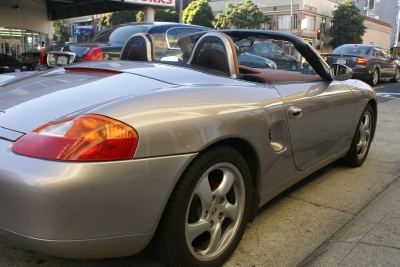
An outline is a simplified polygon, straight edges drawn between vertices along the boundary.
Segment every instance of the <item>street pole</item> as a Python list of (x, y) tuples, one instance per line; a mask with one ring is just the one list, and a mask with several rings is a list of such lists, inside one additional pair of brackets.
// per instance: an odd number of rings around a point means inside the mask
[(291, 18), (290, 33), (292, 33), (293, 23), (293, 0), (291, 0), (291, 12), (290, 16)]
[(183, 4), (183, 0), (179, 0), (179, 23), (182, 23), (182, 16)]

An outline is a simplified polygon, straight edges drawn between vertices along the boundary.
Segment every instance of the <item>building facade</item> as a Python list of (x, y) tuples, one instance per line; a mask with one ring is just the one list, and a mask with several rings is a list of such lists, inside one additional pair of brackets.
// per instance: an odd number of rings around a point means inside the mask
[(52, 21), (48, 21), (46, 5), (46, 0), (1, 0), (0, 17), (0, 53), (7, 54), (16, 57), (25, 52), (32, 51), (41, 51), (42, 47), (45, 45), (51, 44), (53, 39)]
[(381, 46), (387, 49), (388, 50), (390, 50), (392, 45), (392, 27), (389, 23), (369, 17), (365, 16), (364, 25), (367, 27), (366, 32), (363, 37), (363, 43), (366, 44), (372, 44)]
[[(277, 30), (294, 34), (302, 38), (315, 48), (319, 48), (319, 52), (324, 53), (331, 51), (331, 47), (329, 45), (329, 33), (332, 17), (332, 12), (338, 4), (337, 2), (330, 0), (270, 0), (261, 2), (261, 1), (254, 0), (253, 2), (267, 15), (271, 18), (271, 25), (265, 25), (265, 29)], [(226, 8), (226, 4), (230, 2), (232, 3), (236, 1), (221, 1), (215, 0), (210, 2), (214, 14), (220, 13)], [(317, 34), (317, 29), (321, 29), (321, 33)]]
[(392, 33), (391, 46), (396, 47), (400, 46), (399, 29), (400, 0), (359, 0), (355, 2), (359, 9), (361, 14), (366, 15), (365, 16), (380, 20), (389, 23), (392, 27)]
[[(271, 18), (271, 25), (264, 25), (265, 29), (276, 30), (294, 34), (302, 38), (322, 53), (327, 53), (333, 49), (329, 44), (330, 38), (330, 30), (332, 22), (332, 13), (337, 7), (341, 1), (339, 0), (270, 0), (263, 2), (256, 0), (252, 1), (267, 15)], [(391, 5), (395, 2), (400, 6), (400, 0), (359, 0), (354, 3), (361, 6), (370, 4), (371, 9), (366, 10), (366, 12), (359, 12), (362, 14), (368, 12), (369, 16), (366, 16), (364, 24), (367, 28), (363, 40), (363, 44), (374, 44), (382, 46), (388, 49), (392, 46), (393, 32), (397, 29), (398, 25), (394, 26), (388, 20), (394, 21), (398, 18), (393, 19), (393, 14), (389, 16), (389, 10), (386, 6)], [(210, 4), (215, 15), (221, 12), (225, 9), (228, 2), (233, 3), (236, 1), (230, 0), (211, 0)], [(387, 19), (381, 19), (383, 14)], [(372, 11), (376, 11), (373, 16)], [(381, 10), (385, 7), (385, 11)], [(373, 7), (371, 2), (374, 3)]]

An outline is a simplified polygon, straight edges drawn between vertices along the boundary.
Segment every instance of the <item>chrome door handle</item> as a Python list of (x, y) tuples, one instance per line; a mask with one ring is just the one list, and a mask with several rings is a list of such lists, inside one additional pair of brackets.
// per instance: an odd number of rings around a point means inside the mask
[(290, 106), (288, 109), (289, 113), (289, 117), (293, 119), (300, 118), (302, 115), (302, 111), (300, 107), (296, 106)]

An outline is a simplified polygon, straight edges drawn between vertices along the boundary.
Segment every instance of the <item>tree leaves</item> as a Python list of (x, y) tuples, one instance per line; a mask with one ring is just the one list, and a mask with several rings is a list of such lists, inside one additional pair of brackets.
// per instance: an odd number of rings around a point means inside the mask
[(205, 0), (197, 0), (192, 2), (187, 6), (183, 12), (182, 18), (182, 22), (187, 24), (191, 24), (198, 25), (206, 27), (213, 28), (213, 26), (212, 22), (214, 18), (211, 7), (207, 1)]
[[(179, 22), (179, 14), (174, 10), (167, 9), (163, 10), (155, 10), (154, 19), (155, 21), (168, 22)], [(144, 13), (143, 11), (139, 11), (136, 16), (136, 21), (139, 22), (144, 20)]]
[(67, 22), (65, 21), (67, 20), (56, 20), (54, 21), (53, 22), (53, 36), (54, 42), (59, 43), (63, 43), (67, 41), (69, 41), (70, 34), (70, 30)]
[(234, 3), (227, 3), (226, 8), (222, 13), (217, 14), (213, 23), (216, 29), (228, 29), (234, 26), (241, 29), (258, 29), (262, 28), (263, 24), (267, 23), (270, 21), (269, 17), (265, 16), (262, 10), (257, 7), (251, 0), (247, 0), (246, 2)]
[(366, 33), (366, 28), (364, 25), (364, 17), (360, 14), (359, 10), (355, 5), (353, 0), (347, 0), (342, 2), (341, 2), (336, 10), (332, 11), (333, 18), (332, 25), (330, 29), (330, 35), (332, 39), (329, 44), (334, 48), (335, 48), (343, 44), (361, 44), (363, 41), (362, 36)]
[(120, 11), (116, 12), (108, 13), (101, 17), (98, 24), (102, 27), (107, 27), (121, 24), (131, 22), (135, 22), (136, 20), (136, 12), (132, 11)]

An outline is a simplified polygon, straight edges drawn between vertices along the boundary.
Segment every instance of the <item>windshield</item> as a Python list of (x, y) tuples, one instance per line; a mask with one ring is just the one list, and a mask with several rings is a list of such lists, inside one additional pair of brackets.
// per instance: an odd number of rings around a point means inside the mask
[(146, 32), (147, 31), (147, 27), (143, 26), (130, 26), (126, 25), (128, 26), (124, 26), (116, 28), (109, 28), (101, 31), (96, 34), (90, 41), (91, 42), (96, 42), (115, 43), (119, 43), (123, 44), (130, 36), (136, 33)]

